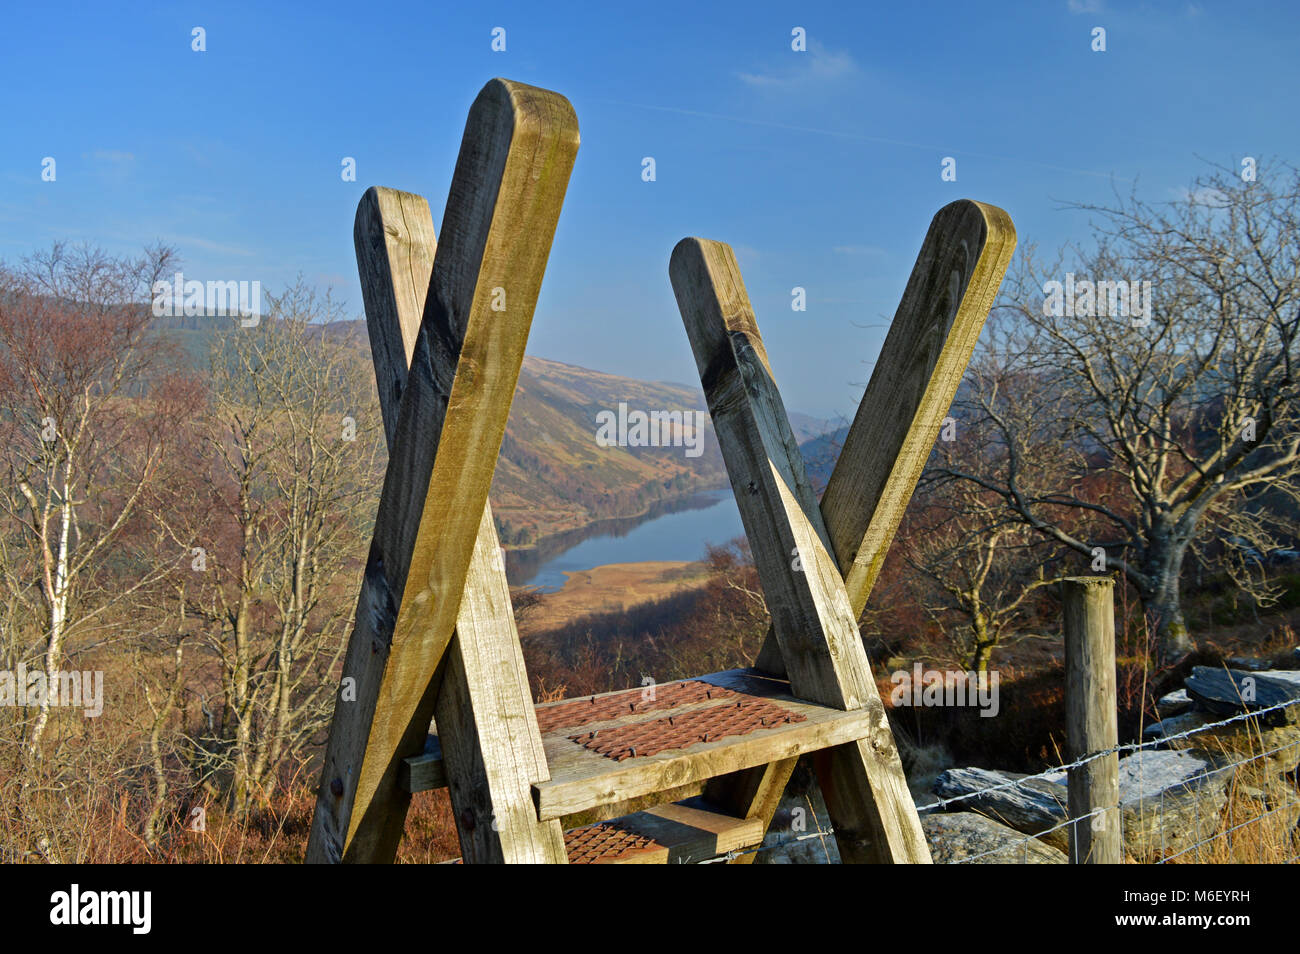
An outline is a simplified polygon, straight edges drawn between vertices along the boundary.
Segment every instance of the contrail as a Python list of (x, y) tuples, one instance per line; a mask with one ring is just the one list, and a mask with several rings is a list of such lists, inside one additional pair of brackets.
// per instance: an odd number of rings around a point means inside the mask
[(1009, 157), (962, 150), (945, 149), (930, 145), (882, 137), (808, 127), (686, 109), (675, 107), (605, 100), (592, 100), (598, 103), (651, 110), (799, 132), (857, 141), (872, 142), (954, 155), (982, 158), (1005, 162), (1017, 162), (1055, 171), (1125, 182), (1134, 181), (1130, 178), (1096, 171), (1062, 167), (1021, 157)]

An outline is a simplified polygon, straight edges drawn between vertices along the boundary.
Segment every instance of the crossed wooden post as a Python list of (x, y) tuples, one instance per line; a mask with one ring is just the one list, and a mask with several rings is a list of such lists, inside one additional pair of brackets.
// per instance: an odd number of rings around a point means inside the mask
[[(453, 674), (448, 700), (465, 690), (463, 672), (493, 662), (479, 657), (485, 643), (498, 650), (507, 635), (519, 655), (509, 600), (487, 498), (550, 246), (579, 143), (576, 115), (564, 96), (521, 84), (495, 79), (486, 85), (471, 107), (444, 214), (443, 239), (428, 269), (427, 294), (420, 294), (421, 275), (390, 266), (386, 274), (368, 254), (360, 258), (372, 339), (390, 457), (327, 750), (307, 856), (308, 861), (391, 861), (401, 836), (409, 795), (399, 784), (404, 757), (422, 751), (446, 675)], [(471, 706), (454, 709), (468, 723), (455, 734), (439, 733), (447, 759), (470, 762), (455, 777), (497, 775), (480, 757), (497, 739), (476, 738), (475, 715), (488, 711)], [(477, 818), (471, 805), (460, 827), (501, 847), (503, 818)], [(418, 267), (433, 250), (432, 223), (416, 221), (405, 257)], [(540, 831), (535, 823), (524, 826), (539, 849), (563, 850), (555, 825)], [(401, 212), (400, 199), (358, 226), (400, 227), (384, 214)], [(444, 655), (462, 621), (471, 629), (444, 666)], [(514, 817), (521, 806), (507, 793), (499, 807)], [(521, 750), (508, 743), (504, 759), (522, 759)], [(520, 680), (525, 708), (529, 702), (526, 680)], [(460, 750), (479, 748), (477, 759)], [(422, 318), (412, 335), (417, 308)]]
[(448, 786), (466, 862), (666, 861), (704, 858), (760, 842), (799, 755), (829, 751), (821, 776), (844, 861), (929, 862), (929, 855), (855, 623), (960, 379), (1014, 246), (1014, 232), (1005, 212), (972, 202), (955, 202), (937, 214), (820, 508), (806, 477), (734, 258), (726, 245), (688, 238), (673, 252), (670, 273), (774, 624), (757, 666), (662, 686), (648, 702), (640, 689), (533, 707), (487, 495), (554, 230), (578, 144), (576, 116), (562, 95), (493, 79), (471, 108), (436, 251), (428, 203), (414, 194), (371, 188), (359, 205), (354, 236), (390, 459), (326, 754), (307, 856), (313, 862), (392, 861), (412, 792)]
[[(838, 707), (868, 709), (875, 723), (872, 736), (835, 749), (817, 764), (843, 861), (928, 861), (929, 855), (856, 625), (963, 374), (1015, 247), (1015, 230), (1005, 211), (964, 199), (942, 208), (933, 221), (819, 506), (809, 485), (732, 250), (721, 243), (687, 238), (674, 249), (670, 271), (742, 519), (773, 622), (756, 664), (757, 670), (789, 678), (795, 695)], [(743, 817), (759, 817), (769, 824), (797, 762), (791, 759), (712, 781), (705, 796)], [(794, 557), (803, 571), (791, 572)]]

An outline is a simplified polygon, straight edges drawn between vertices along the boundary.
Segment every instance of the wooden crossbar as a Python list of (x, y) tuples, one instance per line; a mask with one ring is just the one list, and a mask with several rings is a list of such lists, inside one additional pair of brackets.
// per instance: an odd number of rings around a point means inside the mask
[[(569, 102), (557, 93), (495, 79), (485, 86), (470, 110), (444, 216), (443, 241), (434, 254), (427, 295), (404, 389), (373, 538), (333, 719), (307, 857), (316, 862), (392, 860), (402, 832), (408, 796), (399, 783), (404, 758), (421, 750), (437, 700), (439, 667), (456, 626), (467, 576), (476, 552), (495, 560), (480, 544), (488, 490), (503, 435), (551, 242), (578, 146), (577, 121)], [(391, 367), (397, 362), (395, 345), (383, 359)]]
[[(530, 691), (490, 505), (485, 504), (453, 638), (447, 648), (445, 671), (435, 706), (436, 719), (445, 727), (438, 749), (445, 745), (452, 780), (451, 797), (465, 858), (473, 862), (561, 863), (566, 859), (561, 825), (538, 822), (531, 799), (531, 784), (548, 779), (545, 755), (535, 721), (518, 716), (531, 706)], [(391, 442), (395, 434), (401, 397), (418, 332), (436, 247), (428, 203), (419, 195), (372, 187), (358, 205), (354, 235), (385, 432)], [(483, 712), (503, 714), (486, 720), (476, 714)]]
[[(996, 206), (961, 199), (944, 207), (934, 216), (819, 507), (855, 618), (860, 616), (966, 367), (1015, 248), (1016, 232), (1009, 216)], [(792, 760), (714, 780), (706, 789), (707, 798), (743, 817), (760, 817), (770, 824), (796, 763)], [(770, 627), (755, 668), (781, 677), (786, 667), (773, 631)], [(737, 863), (751, 863), (753, 856), (742, 856)]]
[[(740, 819), (721, 814), (706, 806), (687, 803), (664, 805), (620, 818), (610, 824), (571, 831), (566, 835), (572, 863), (655, 864), (700, 862), (757, 845), (763, 840), (763, 827), (757, 819)], [(597, 827), (636, 837), (649, 843), (610, 857), (584, 857), (581, 851), (581, 840), (588, 831)]]

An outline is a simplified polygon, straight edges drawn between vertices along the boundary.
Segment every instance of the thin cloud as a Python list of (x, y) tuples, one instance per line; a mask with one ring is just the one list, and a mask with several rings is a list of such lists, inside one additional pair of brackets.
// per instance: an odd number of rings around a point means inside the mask
[(126, 152), (113, 150), (95, 150), (88, 154), (83, 153), (81, 158), (117, 163), (123, 163), (134, 162), (136, 158), (134, 154)]
[(1131, 182), (1131, 178), (1104, 172), (1059, 166), (1021, 157), (1003, 156), (888, 138), (841, 131), (829, 130), (674, 107), (612, 100), (595, 100), (606, 105), (644, 109), (713, 120), (717, 120), (838, 138), (854, 141), (878, 143), (925, 151), (940, 155), (967, 156), (1028, 165), (1073, 174), (1107, 179), (1118, 182)]
[(1070, 13), (1075, 14), (1093, 14), (1102, 12), (1102, 5), (1101, 0), (1068, 0), (1068, 8)]
[(1192, 190), (1185, 187), (1174, 188), (1169, 190), (1178, 202), (1182, 202), (1214, 208), (1221, 208), (1227, 205), (1229, 197), (1222, 191), (1213, 187), (1206, 186)]
[(790, 62), (779, 68), (757, 73), (741, 72), (737, 74), (739, 79), (748, 86), (765, 89), (789, 89), (802, 86), (817, 85), (839, 81), (859, 73), (859, 68), (851, 55), (846, 52), (830, 52), (816, 40), (810, 40), (807, 52), (789, 52)]

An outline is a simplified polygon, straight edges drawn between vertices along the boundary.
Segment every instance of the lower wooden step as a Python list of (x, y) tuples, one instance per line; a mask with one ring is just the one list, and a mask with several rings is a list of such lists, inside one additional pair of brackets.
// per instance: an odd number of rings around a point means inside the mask
[[(723, 814), (698, 797), (683, 802), (667, 804), (595, 824), (574, 828), (564, 833), (569, 864), (643, 864), (698, 863), (760, 845), (764, 837), (763, 820), (758, 818), (742, 819)], [(460, 864), (461, 858), (443, 863)]]
[(762, 818), (740, 819), (719, 813), (696, 800), (696, 804), (670, 804), (566, 832), (565, 840), (569, 864), (645, 864), (696, 863), (758, 845), (764, 838)]

